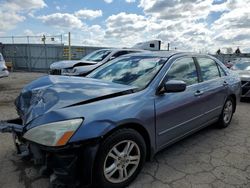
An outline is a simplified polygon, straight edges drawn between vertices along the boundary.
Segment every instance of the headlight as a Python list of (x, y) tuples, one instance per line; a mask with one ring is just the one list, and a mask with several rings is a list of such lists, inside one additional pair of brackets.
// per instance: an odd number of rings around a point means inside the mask
[(64, 68), (66, 69), (62, 69), (62, 75), (68, 75), (73, 74), (75, 70), (72, 68)]
[(78, 72), (78, 68), (76, 66), (74, 69), (73, 67), (73, 72), (76, 73)]
[(31, 129), (25, 133), (23, 137), (28, 140), (35, 142), (42, 145), (49, 146), (62, 146), (66, 144), (76, 131), (82, 123), (83, 119), (71, 119), (73, 120), (69, 120), (51, 123), (39, 126)]

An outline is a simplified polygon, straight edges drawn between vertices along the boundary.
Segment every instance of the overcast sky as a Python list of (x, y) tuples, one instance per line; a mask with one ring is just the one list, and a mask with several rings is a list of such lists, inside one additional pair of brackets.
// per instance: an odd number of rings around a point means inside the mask
[(121, 47), (132, 47), (135, 43), (147, 40), (156, 39), (162, 40), (165, 47), (169, 41), (173, 49), (175, 47), (180, 50), (207, 51), (214, 52), (219, 48), (233, 47), (235, 49), (238, 45), (243, 50), (250, 52), (250, 0), (53, 0), (0, 0), (0, 36), (23, 35), (54, 35), (63, 34), (63, 39), (66, 43), (66, 34), (71, 31), (72, 37), (72, 43), (76, 45), (108, 46)]

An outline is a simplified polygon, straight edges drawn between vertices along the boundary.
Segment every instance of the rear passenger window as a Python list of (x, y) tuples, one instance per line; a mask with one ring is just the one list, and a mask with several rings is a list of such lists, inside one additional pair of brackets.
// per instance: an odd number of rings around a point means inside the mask
[(220, 77), (219, 71), (215, 61), (211, 59), (207, 58), (197, 58), (197, 60), (199, 64), (201, 69), (201, 73), (202, 75), (203, 81), (205, 81), (213, 79)]
[(167, 79), (170, 80), (181, 80), (185, 82), (186, 82), (187, 85), (191, 85), (197, 83), (198, 83), (198, 79), (196, 67), (192, 58), (184, 58), (182, 59), (176, 60), (173, 64), (169, 70), (167, 74)]

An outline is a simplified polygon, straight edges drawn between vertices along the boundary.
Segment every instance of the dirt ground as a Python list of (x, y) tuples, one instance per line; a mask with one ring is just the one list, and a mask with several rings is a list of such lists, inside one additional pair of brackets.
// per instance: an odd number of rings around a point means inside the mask
[[(213, 127), (209, 127), (179, 142), (157, 154), (152, 162), (147, 162), (143, 170), (130, 187), (133, 188), (148, 188), (152, 187), (157, 188), (226, 188), (250, 188), (250, 182), (250, 102), (245, 102), (238, 105), (237, 110), (233, 118), (232, 123), (227, 129), (220, 130)], [(20, 160), (16, 155), (11, 135), (5, 134), (0, 134), (0, 188), (44, 188), (48, 187), (48, 179), (40, 176), (37, 168), (34, 167), (32, 163)], [(9, 77), (0, 79), (0, 120), (5, 120), (17, 117), (13, 102), (23, 86), (33, 80), (43, 75), (40, 73), (22, 73), (11, 73)]]

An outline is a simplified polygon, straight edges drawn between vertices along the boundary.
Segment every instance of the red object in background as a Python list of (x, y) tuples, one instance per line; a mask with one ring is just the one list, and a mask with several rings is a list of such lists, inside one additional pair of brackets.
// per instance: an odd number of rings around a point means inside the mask
[(232, 62), (228, 62), (224, 64), (226, 65), (225, 66), (230, 69), (233, 65), (233, 63)]

